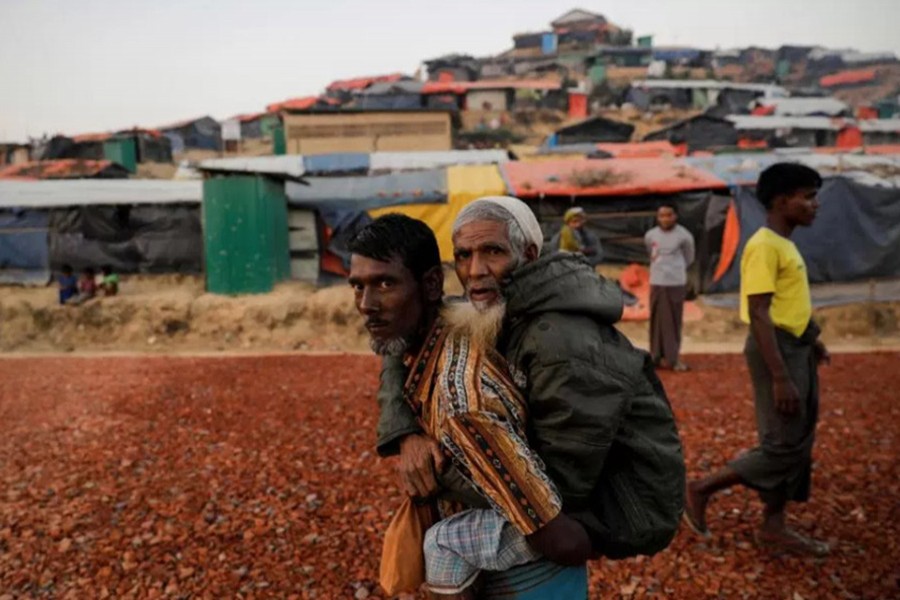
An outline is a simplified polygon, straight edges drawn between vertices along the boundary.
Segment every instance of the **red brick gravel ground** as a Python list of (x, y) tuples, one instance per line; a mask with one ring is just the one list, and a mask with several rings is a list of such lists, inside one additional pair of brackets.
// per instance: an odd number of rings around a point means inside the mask
[[(390, 463), (373, 456), (377, 360), (366, 356), (264, 356), (220, 358), (17, 358), (0, 360), (0, 598), (346, 598), (379, 597), (376, 583), (381, 532), (399, 498)], [(823, 370), (823, 393), (812, 502), (794, 509), (791, 520), (799, 529), (831, 541), (835, 552), (825, 560), (769, 557), (752, 546), (752, 530), (761, 513), (755, 495), (738, 489), (713, 501), (708, 515), (714, 538), (706, 544), (682, 530), (670, 549), (651, 559), (592, 563), (592, 598), (780, 598), (789, 599), (900, 598), (900, 487), (896, 440), (900, 418), (900, 354), (837, 355), (832, 366)], [(740, 356), (692, 356), (693, 373), (663, 376), (679, 418), (691, 475), (706, 473), (755, 441), (749, 383)]]

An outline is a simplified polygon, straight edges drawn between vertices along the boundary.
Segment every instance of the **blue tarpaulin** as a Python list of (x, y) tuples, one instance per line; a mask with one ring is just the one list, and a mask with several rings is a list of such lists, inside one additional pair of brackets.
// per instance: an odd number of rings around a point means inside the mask
[(690, 48), (654, 48), (652, 54), (653, 60), (669, 62), (690, 61), (697, 59), (701, 55), (702, 51), (698, 49)]
[(370, 164), (369, 153), (331, 153), (333, 154), (307, 155), (303, 155), (304, 170), (307, 175), (319, 175), (343, 173), (360, 173), (364, 174), (368, 172)]
[(542, 54), (547, 55), (557, 54), (558, 40), (556, 33), (547, 32), (542, 34), (541, 42)]
[(0, 212), (0, 283), (13, 283), (46, 282), (49, 277), (49, 251), (48, 234), (49, 220), (47, 211), (19, 210), (8, 210)]
[[(880, 278), (900, 277), (900, 199), (900, 190), (865, 186), (843, 177), (827, 178), (818, 196), (820, 207), (812, 227), (796, 229), (792, 238), (804, 258), (811, 283), (841, 282)], [(766, 215), (752, 188), (742, 187), (735, 196), (740, 224), (740, 242), (738, 252), (725, 275), (710, 286), (709, 293), (731, 292), (738, 290), (740, 285), (740, 263), (746, 241), (765, 223)]]
[(366, 211), (371, 209), (401, 204), (442, 203), (447, 202), (447, 182), (445, 169), (434, 169), (421, 171), (372, 176), (353, 177), (319, 178), (313, 177), (306, 179), (307, 185), (286, 181), (286, 192), (289, 204), (320, 210)]

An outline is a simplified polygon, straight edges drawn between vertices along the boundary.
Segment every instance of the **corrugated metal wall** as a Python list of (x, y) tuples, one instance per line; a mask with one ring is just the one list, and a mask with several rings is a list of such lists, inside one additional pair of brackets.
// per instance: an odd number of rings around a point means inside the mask
[(283, 184), (270, 178), (249, 175), (213, 177), (204, 181), (203, 219), (206, 256), (207, 288), (210, 292), (223, 294), (264, 293), (272, 290), (274, 284), (290, 277), (290, 258), (286, 199)]
[(319, 242), (315, 212), (311, 210), (292, 208), (288, 213), (290, 260), (291, 278), (305, 281), (316, 282), (319, 275)]
[(104, 157), (108, 160), (119, 164), (126, 168), (129, 172), (134, 173), (137, 167), (137, 148), (134, 137), (117, 138), (106, 140), (103, 144)]

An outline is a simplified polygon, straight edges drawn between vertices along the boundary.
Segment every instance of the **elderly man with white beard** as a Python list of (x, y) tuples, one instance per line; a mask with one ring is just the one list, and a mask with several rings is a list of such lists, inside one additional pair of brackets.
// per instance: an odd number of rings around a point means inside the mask
[[(595, 554), (612, 558), (655, 553), (672, 541), (683, 506), (685, 480), (682, 450), (669, 403), (646, 353), (636, 350), (614, 327), (622, 312), (622, 294), (615, 285), (597, 276), (583, 257), (566, 253), (541, 255), (543, 236), (534, 214), (522, 201), (509, 197), (490, 197), (477, 200), (463, 208), (452, 227), (456, 272), (474, 311), (498, 323), (499, 335), (496, 346), (527, 401), (529, 445), (544, 461), (547, 473), (562, 497), (562, 512), (581, 523), (589, 535)], [(403, 474), (421, 496), (435, 492), (431, 486), (423, 485), (434, 468), (427, 438), (414, 433), (383, 395), (385, 409), (379, 426), (381, 450), (399, 449)]]

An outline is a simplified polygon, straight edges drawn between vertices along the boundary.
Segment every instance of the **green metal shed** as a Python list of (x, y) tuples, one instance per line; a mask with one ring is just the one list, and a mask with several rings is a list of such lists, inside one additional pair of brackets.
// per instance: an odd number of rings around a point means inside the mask
[(288, 241), (287, 204), (283, 181), (262, 175), (244, 174), (211, 175), (203, 183), (203, 217), (207, 286), (208, 291), (221, 294), (265, 293), (271, 291), (275, 284), (290, 277), (290, 253)]
[(135, 173), (137, 166), (137, 149), (134, 137), (125, 137), (121, 138), (112, 138), (103, 142), (103, 150), (105, 159), (119, 164), (127, 169), (130, 173)]
[(280, 123), (272, 129), (273, 143), (273, 155), (286, 155), (286, 138), (284, 125)]

